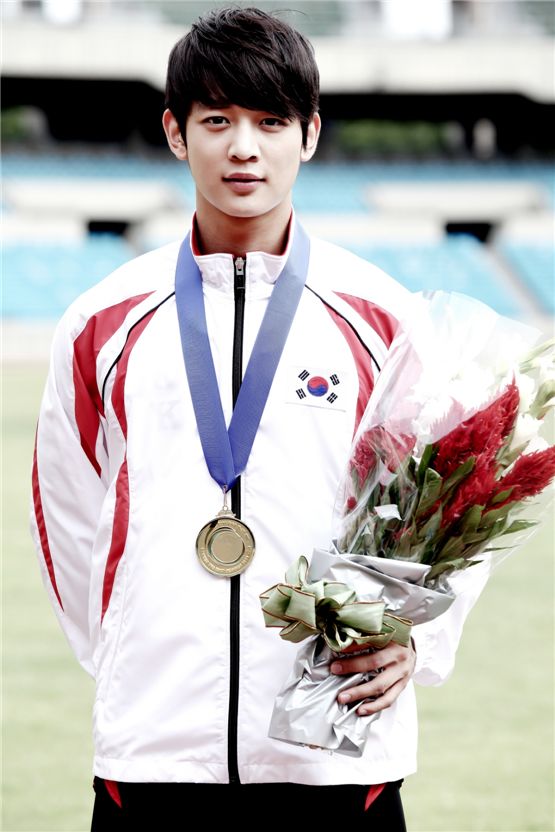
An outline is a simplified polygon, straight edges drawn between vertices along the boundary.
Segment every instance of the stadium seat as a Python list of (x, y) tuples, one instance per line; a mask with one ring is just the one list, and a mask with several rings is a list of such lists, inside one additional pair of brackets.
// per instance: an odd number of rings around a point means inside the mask
[(530, 243), (513, 242), (505, 241), (499, 245), (499, 249), (517, 275), (526, 285), (544, 311), (552, 315), (555, 314), (555, 276), (554, 267), (555, 263), (553, 246)]
[(79, 245), (68, 245), (44, 244), (35, 246), (16, 244), (5, 244), (3, 254), (4, 289), (3, 294), (3, 314), (4, 318), (39, 319), (58, 318), (69, 304), (80, 294), (103, 278), (120, 265), (134, 256), (134, 251), (122, 238), (112, 235), (92, 235)]
[(351, 247), (357, 254), (372, 262), (397, 279), (411, 291), (440, 289), (457, 291), (477, 298), (503, 314), (518, 318), (522, 313), (518, 299), (511, 294), (503, 274), (485, 247), (474, 238), (466, 235), (453, 235), (445, 238), (439, 245), (403, 245), (401, 240), (398, 245), (383, 246), (379, 245)]

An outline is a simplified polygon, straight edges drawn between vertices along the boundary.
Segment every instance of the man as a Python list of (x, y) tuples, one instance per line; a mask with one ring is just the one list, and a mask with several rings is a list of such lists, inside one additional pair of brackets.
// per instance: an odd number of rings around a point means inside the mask
[[(132, 829), (146, 821), (161, 829), (181, 829), (187, 814), (201, 808), (205, 820), (221, 820), (236, 812), (271, 813), (275, 804), (304, 821), (359, 819), (376, 829), (404, 830), (398, 784), (415, 769), (416, 723), (412, 683), (416, 651), (393, 644), (371, 655), (344, 657), (330, 672), (381, 671), (375, 678), (348, 691), (361, 716), (381, 711), (362, 759), (355, 759), (273, 741), (266, 736), (274, 697), (292, 667), (294, 649), (263, 627), (258, 595), (282, 577), (294, 557), (330, 542), (332, 508), (351, 442), (400, 317), (410, 305), (410, 294), (380, 270), (338, 247), (306, 237), (292, 213), (291, 191), (300, 165), (313, 157), (319, 136), (318, 75), (310, 45), (286, 23), (255, 9), (224, 9), (203, 17), (175, 47), (169, 61), (164, 129), (173, 154), (190, 165), (198, 199), (190, 240), (164, 247), (126, 264), (72, 304), (56, 331), (50, 374), (39, 420), (33, 482), (33, 526), (45, 581), (65, 633), (83, 666), (97, 679), (94, 713), (96, 802), (92, 829)], [(440, 622), (416, 629), (418, 676), (425, 683), (437, 683), (449, 673), (464, 618), (480, 587), (470, 585)]]

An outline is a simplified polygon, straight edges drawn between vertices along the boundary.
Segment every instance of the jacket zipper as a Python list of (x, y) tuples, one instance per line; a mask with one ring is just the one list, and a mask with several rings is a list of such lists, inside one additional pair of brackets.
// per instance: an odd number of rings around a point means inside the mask
[[(237, 750), (240, 649), (239, 631), (240, 619), (240, 574), (230, 578), (230, 680), (228, 722), (228, 775), (230, 784), (239, 784), (240, 780), (238, 771)], [(242, 365), (245, 294), (245, 260), (238, 256), (234, 261), (234, 291), (235, 309), (232, 370), (232, 389), (233, 405), (235, 405), (242, 381), (243, 369)], [(240, 478), (231, 488), (231, 508), (237, 518), (241, 518), (241, 491)]]

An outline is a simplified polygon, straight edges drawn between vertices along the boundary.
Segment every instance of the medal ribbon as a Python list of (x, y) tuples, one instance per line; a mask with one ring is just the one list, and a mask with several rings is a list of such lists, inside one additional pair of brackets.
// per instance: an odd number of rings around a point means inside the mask
[(289, 257), (275, 284), (244, 375), (228, 430), (225, 421), (207, 329), (201, 272), (192, 254), (189, 234), (181, 245), (176, 266), (175, 289), (179, 326), (186, 371), (201, 443), (210, 475), (227, 492), (245, 469), (278, 365), (305, 284), (308, 267), (310, 248), (309, 238), (299, 224), (295, 223), (294, 236)]

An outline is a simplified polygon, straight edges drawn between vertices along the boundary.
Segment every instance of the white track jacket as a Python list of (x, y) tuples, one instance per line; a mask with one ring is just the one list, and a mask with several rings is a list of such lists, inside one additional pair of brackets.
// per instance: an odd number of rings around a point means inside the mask
[[(97, 679), (94, 713), (95, 775), (118, 781), (358, 783), (367, 784), (396, 780), (416, 770), (417, 726), (412, 682), (374, 724), (363, 758), (357, 759), (282, 743), (266, 736), (275, 695), (291, 670), (296, 647), (264, 627), (258, 594), (281, 579), (293, 559), (330, 543), (332, 510), (354, 434), (400, 317), (410, 311), (411, 295), (381, 270), (336, 246), (312, 238), (308, 278), (273, 383), (247, 467), (234, 494), (234, 508), (255, 534), (257, 554), (245, 573), (232, 579), (213, 576), (201, 566), (195, 552), (196, 535), (223, 505), (221, 491), (208, 472), (198, 434), (185, 372), (174, 295), (174, 278), (179, 242), (135, 258), (80, 297), (67, 311), (57, 328), (39, 421), (33, 471), (33, 533), (46, 586), (63, 629), (81, 665)], [(232, 412), (232, 379), (244, 370), (284, 256), (253, 252), (246, 256), (245, 290), (237, 289), (235, 262), (230, 254), (196, 255), (203, 278), (208, 331), (226, 421)], [(447, 614), (414, 630), (418, 658), (415, 681), (438, 685), (451, 671), (464, 619), (485, 582), (479, 566), (460, 575), (460, 595)], [(327, 395), (312, 396), (310, 381), (316, 377), (329, 389)]]

